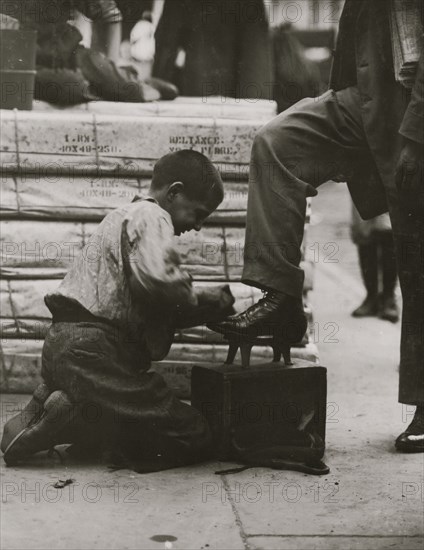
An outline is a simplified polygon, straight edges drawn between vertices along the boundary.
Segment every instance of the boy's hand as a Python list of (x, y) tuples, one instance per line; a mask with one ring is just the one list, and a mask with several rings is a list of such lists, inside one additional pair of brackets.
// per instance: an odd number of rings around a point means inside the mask
[(187, 305), (178, 308), (177, 313), (176, 324), (177, 328), (185, 328), (202, 325), (208, 322), (215, 322), (220, 321), (235, 313), (233, 306), (235, 299), (231, 292), (229, 284), (214, 287), (208, 286), (199, 286), (195, 287), (195, 293), (198, 299), (198, 303), (197, 307), (191, 307)]
[(198, 305), (198, 297), (194, 290), (192, 282), (193, 282), (193, 278), (192, 276), (189, 272), (185, 271), (181, 271), (183, 279), (183, 284), (186, 285), (187, 289), (187, 305), (192, 306), (194, 307)]

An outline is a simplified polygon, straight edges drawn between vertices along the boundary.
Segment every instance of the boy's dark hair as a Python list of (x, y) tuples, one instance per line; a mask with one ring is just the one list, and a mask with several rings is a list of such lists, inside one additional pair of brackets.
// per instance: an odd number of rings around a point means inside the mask
[(190, 150), (183, 150), (171, 153), (160, 158), (154, 166), (151, 188), (159, 190), (169, 186), (176, 181), (181, 181), (184, 185), (186, 193), (190, 198), (198, 200), (208, 199), (218, 202), (222, 202), (224, 195), (224, 191), (222, 179), (218, 171), (209, 159), (204, 155), (196, 151)]

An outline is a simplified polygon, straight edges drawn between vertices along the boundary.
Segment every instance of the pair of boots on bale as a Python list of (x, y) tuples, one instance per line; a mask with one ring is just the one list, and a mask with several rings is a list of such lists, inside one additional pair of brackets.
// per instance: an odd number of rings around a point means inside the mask
[(37, 64), (34, 98), (63, 106), (77, 104), (95, 100), (102, 100), (120, 102), (148, 102), (162, 99), (167, 100), (173, 100), (179, 95), (178, 89), (174, 85), (157, 78), (140, 79), (136, 68), (132, 65), (119, 67), (102, 53), (85, 47), (80, 44), (82, 36), (78, 30), (69, 24), (64, 24), (60, 32), (41, 34), (38, 39)]

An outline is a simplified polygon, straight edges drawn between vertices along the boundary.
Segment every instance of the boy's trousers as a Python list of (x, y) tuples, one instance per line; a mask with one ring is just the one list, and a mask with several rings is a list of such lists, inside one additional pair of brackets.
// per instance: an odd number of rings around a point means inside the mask
[[(367, 199), (370, 206), (382, 192), (386, 197), (393, 229), (399, 276), (403, 299), (399, 401), (408, 404), (424, 403), (424, 275), (423, 270), (424, 216), (409, 213), (401, 207), (395, 183), (395, 170), (400, 150), (400, 136), (396, 130), (388, 126), (387, 140), (382, 156), (373, 155), (365, 136), (361, 115), (361, 103), (357, 88), (351, 87), (337, 92), (329, 91), (319, 98), (306, 98), (278, 116), (261, 130), (254, 141), (251, 160), (244, 260), (243, 282), (265, 289), (273, 289), (297, 296), (302, 295), (303, 273), (299, 267), (300, 253), (305, 221), (306, 197), (316, 195), (318, 186), (331, 179), (347, 181), (354, 200), (360, 183), (371, 181), (369, 189), (361, 189), (362, 205), (356, 200), (357, 208), (363, 212), (367, 210)], [(373, 187), (372, 178), (380, 184)], [(417, 197), (417, 201), (423, 203), (423, 197)], [(338, 205), (331, 205), (336, 210)]]
[(101, 322), (54, 322), (49, 330), (44, 344), (42, 362), (42, 377), (51, 390), (63, 390), (79, 409), (79, 414), (74, 426), (70, 426), (69, 433), (75, 433), (68, 442), (65, 434), (62, 438), (66, 443), (84, 442), (89, 446), (97, 446), (120, 453), (133, 461), (147, 464), (147, 471), (197, 462), (210, 457), (210, 433), (206, 422), (198, 411), (177, 399), (158, 373), (147, 372), (150, 362), (143, 339), (142, 334), (135, 338), (117, 327)]

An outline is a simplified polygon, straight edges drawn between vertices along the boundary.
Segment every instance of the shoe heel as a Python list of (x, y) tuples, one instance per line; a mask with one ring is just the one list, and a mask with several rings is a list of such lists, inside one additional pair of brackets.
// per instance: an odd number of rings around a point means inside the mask
[(272, 344), (273, 356), (273, 362), (280, 362), (282, 354), (280, 344), (275, 342)]
[(291, 358), (291, 349), (290, 344), (284, 341), (276, 341), (274, 340), (271, 345), (273, 352), (273, 362), (281, 362), (281, 356), (283, 356), (285, 366), (289, 366), (293, 365)]
[(291, 348), (289, 343), (285, 342), (281, 342), (281, 350), (283, 357), (285, 366), (289, 366), (293, 365), (293, 363), (291, 359)]
[(226, 365), (230, 365), (234, 363), (234, 360), (238, 350), (239, 346), (239, 344), (230, 341), (229, 343), (229, 347), (227, 357), (225, 363)]
[(241, 359), (241, 364), (242, 368), (249, 368), (250, 364), (251, 351), (253, 346), (253, 342), (236, 342), (229, 340), (229, 348), (225, 364), (230, 365), (234, 363), (234, 360), (237, 353), (238, 349), (240, 349)]
[(246, 369), (249, 368), (250, 364), (251, 351), (254, 344), (245, 342), (239, 344), (241, 355), (241, 366)]

